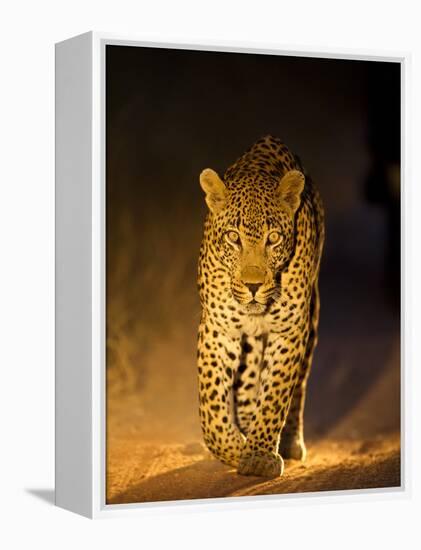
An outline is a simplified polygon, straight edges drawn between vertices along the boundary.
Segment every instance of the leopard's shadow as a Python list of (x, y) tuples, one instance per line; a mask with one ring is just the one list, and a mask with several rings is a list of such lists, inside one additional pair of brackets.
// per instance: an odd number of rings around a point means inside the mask
[(231, 496), (237, 491), (242, 492), (251, 490), (256, 491), (268, 483), (268, 479), (251, 476), (239, 476), (235, 470), (224, 465), (215, 459), (209, 457), (184, 467), (174, 469), (140, 481), (131, 485), (129, 489), (120, 493), (108, 500), (106, 504), (114, 504), (132, 502), (148, 502), (182, 500), (214, 498)]

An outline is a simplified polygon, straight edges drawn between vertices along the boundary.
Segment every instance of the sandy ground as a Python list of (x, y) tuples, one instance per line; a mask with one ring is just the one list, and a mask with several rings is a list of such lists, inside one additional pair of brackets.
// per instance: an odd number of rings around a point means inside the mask
[[(138, 392), (108, 401), (107, 472), (107, 502), (111, 504), (122, 503), (164, 501), (231, 496), (276, 494), (368, 488), (395, 487), (400, 485), (399, 396), (399, 373), (398, 346), (389, 357), (389, 364), (366, 392), (344, 414), (339, 393), (337, 405), (332, 397), (329, 410), (343, 413), (328, 429), (312, 428), (316, 423), (310, 421), (316, 417), (313, 404), (319, 400), (309, 397), (309, 434), (307, 438), (308, 455), (306, 462), (286, 461), (284, 475), (276, 480), (240, 476), (233, 470), (213, 458), (202, 443), (197, 411), (196, 380), (193, 369), (181, 384), (179, 376), (172, 380), (171, 392), (168, 392), (168, 370), (174, 360), (164, 347), (152, 361), (168, 368), (150, 371), (146, 385)], [(192, 365), (187, 359), (183, 364)]]
[(185, 444), (164, 444), (142, 445), (134, 443), (132, 439), (120, 440), (119, 449), (110, 460), (107, 493), (107, 501), (111, 504), (135, 502), (168, 501), (183, 499), (192, 499), (249, 495), (261, 495), (369, 488), (400, 486), (400, 458), (398, 437), (392, 436), (381, 440), (349, 441), (327, 440), (310, 444), (307, 462), (286, 461), (284, 476), (273, 480), (241, 476), (211, 457), (199, 441), (195, 441)]

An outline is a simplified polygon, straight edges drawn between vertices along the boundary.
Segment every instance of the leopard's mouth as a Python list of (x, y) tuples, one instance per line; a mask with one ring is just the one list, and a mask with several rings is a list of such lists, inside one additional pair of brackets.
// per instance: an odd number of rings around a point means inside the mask
[(247, 304), (243, 306), (247, 314), (252, 315), (264, 315), (268, 310), (270, 306), (273, 302), (273, 298), (269, 298), (266, 303), (263, 303), (263, 304), (259, 302), (254, 299)]

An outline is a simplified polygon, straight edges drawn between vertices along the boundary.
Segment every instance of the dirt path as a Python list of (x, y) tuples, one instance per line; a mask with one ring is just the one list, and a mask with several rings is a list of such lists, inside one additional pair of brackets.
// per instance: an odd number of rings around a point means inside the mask
[[(351, 489), (392, 487), (400, 486), (400, 439), (397, 430), (390, 430), (384, 424), (386, 418), (385, 407), (397, 400), (392, 398), (396, 388), (397, 370), (393, 369), (388, 372), (350, 414), (327, 433), (307, 440), (308, 454), (306, 462), (286, 461), (283, 477), (273, 480), (240, 476), (235, 471), (215, 460), (203, 445), (193, 399), (185, 399), (185, 390), (178, 392), (175, 385), (173, 393), (162, 402), (148, 403), (145, 395), (154, 396), (157, 388), (152, 387), (145, 394), (143, 406), (139, 406), (139, 396), (134, 395), (109, 407), (109, 417), (107, 445), (107, 500), (109, 504), (209, 498), (229, 496), (277, 494)], [(379, 412), (375, 415), (369, 413), (374, 407)], [(149, 415), (149, 410), (155, 410), (157, 414)], [(167, 441), (161, 440), (165, 432)], [(156, 380), (157, 387), (162, 382)]]
[(134, 443), (132, 439), (120, 440), (110, 460), (107, 491), (108, 503), (112, 504), (133, 502), (164, 501), (247, 495), (261, 495), (396, 486), (400, 485), (399, 437), (391, 436), (386, 439), (359, 441), (327, 441), (310, 444), (308, 457), (305, 463), (286, 461), (284, 476), (274, 480), (240, 476), (233, 470), (221, 464), (210, 455), (197, 440), (186, 444), (165, 444), (141, 445)]

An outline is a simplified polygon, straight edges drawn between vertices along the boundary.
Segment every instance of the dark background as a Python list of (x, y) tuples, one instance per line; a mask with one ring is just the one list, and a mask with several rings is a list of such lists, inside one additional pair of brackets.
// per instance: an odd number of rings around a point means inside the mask
[(141, 423), (153, 417), (155, 437), (181, 438), (180, 434), (198, 433), (195, 357), (196, 333), (200, 312), (196, 288), (197, 259), (206, 209), (198, 178), (202, 169), (210, 167), (222, 174), (255, 140), (268, 133), (280, 137), (299, 157), (320, 188), (326, 211), (326, 241), (321, 273), (321, 315), (319, 341), (309, 386), (306, 414), (306, 429), (309, 439), (335, 433), (345, 437), (377, 436), (399, 429), (400, 355), (399, 322), (400, 217), (399, 194), (400, 146), (400, 65), (389, 63), (107, 46), (106, 56), (107, 320), (107, 388), (110, 431), (124, 424), (126, 416)]

